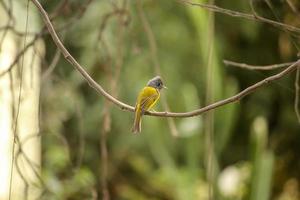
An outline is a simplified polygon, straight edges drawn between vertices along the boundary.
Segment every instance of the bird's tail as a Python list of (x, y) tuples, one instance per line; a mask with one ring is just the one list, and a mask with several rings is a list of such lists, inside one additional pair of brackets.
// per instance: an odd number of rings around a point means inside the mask
[(141, 131), (141, 119), (142, 115), (141, 110), (137, 108), (135, 112), (135, 114), (134, 123), (132, 128), (132, 132), (136, 134), (136, 133), (140, 133)]

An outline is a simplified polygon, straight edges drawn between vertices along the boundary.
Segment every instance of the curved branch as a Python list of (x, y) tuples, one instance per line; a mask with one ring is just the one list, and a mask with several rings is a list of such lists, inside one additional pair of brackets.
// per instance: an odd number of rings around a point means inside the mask
[[(51, 36), (56, 45), (61, 52), (64, 56), (67, 61), (80, 72), (80, 73), (92, 88), (96, 90), (99, 94), (103, 96), (109, 101), (113, 103), (117, 106), (123, 110), (134, 112), (134, 107), (126, 104), (120, 101), (112, 96), (107, 92), (95, 81), (91, 77), (84, 69), (74, 58), (68, 51), (64, 46), (58, 36), (49, 18), (47, 13), (40, 4), (38, 0), (31, 0), (38, 9), (41, 14)], [(147, 112), (144, 114), (148, 115), (164, 117), (190, 117), (197, 116), (203, 113), (208, 111), (230, 103), (233, 103), (238, 101), (247, 95), (253, 92), (257, 89), (271, 82), (279, 79), (291, 72), (295, 70), (300, 64), (300, 59), (291, 65), (284, 70), (279, 73), (262, 80), (254, 84), (243, 90), (239, 93), (231, 97), (219, 101), (199, 109), (188, 112), (179, 113), (173, 112)]]
[(104, 90), (97, 82), (93, 80), (90, 76), (84, 69), (74, 58), (68, 51), (62, 43), (57, 34), (51, 22), (47, 13), (43, 8), (39, 2), (38, 0), (31, 0), (38, 9), (41, 14), (49, 32), (54, 42), (64, 56), (67, 61), (81, 73), (81, 74), (86, 80), (92, 88), (112, 102), (119, 106), (122, 110), (123, 109), (131, 111), (134, 111), (134, 107), (128, 105), (120, 101), (113, 97)]

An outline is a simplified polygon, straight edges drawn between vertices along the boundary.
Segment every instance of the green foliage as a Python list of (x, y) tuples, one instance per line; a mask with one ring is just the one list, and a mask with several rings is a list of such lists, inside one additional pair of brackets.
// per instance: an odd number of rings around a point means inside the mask
[[(206, 199), (208, 195), (208, 184), (206, 174), (205, 124), (203, 115), (191, 118), (174, 119), (180, 137), (175, 138), (171, 136), (167, 120), (163, 118), (144, 116), (141, 135), (134, 135), (130, 132), (133, 121), (133, 114), (121, 110), (106, 102), (104, 98), (91, 89), (80, 75), (62, 58), (49, 80), (43, 82), (41, 95), (42, 101), (41, 129), (43, 134), (43, 177), (49, 190), (44, 194), (45, 199), (91, 199), (95, 193), (101, 199), (102, 195), (101, 182), (103, 165), (108, 167), (107, 181), (111, 199)], [(158, 48), (158, 60), (161, 66), (162, 76), (166, 85), (170, 89), (162, 91), (166, 97), (171, 110), (175, 112), (189, 111), (204, 106), (208, 92), (214, 92), (213, 102), (231, 96), (242, 89), (270, 74), (227, 67), (222, 64), (223, 58), (253, 64), (267, 64), (283, 62), (278, 49), (278, 30), (263, 24), (229, 17), (219, 14), (215, 14), (215, 35), (209, 35), (208, 11), (173, 1), (142, 1), (145, 14), (152, 28)], [(274, 173), (278, 160), (289, 159), (288, 154), (292, 152), (292, 161), (299, 163), (296, 156), (299, 149), (299, 128), (293, 110), (293, 79), (288, 78), (259, 90), (239, 102), (216, 109), (214, 113), (214, 165), (216, 169), (215, 186), (218, 198), (226, 200), (239, 199), (263, 200), (272, 198), (275, 194), (275, 188), (281, 188), (289, 176), (300, 177), (298, 168), (285, 165), (279, 171), (284, 178), (277, 182)], [(109, 1), (92, 1), (86, 13), (73, 25), (61, 33), (65, 38), (64, 44), (95, 80), (122, 101), (134, 106), (136, 97), (139, 91), (155, 73), (148, 41), (137, 11), (137, 1), (128, 1), (128, 9), (130, 16), (127, 23), (122, 23), (122, 16), (114, 15), (108, 19), (100, 42), (98, 38), (100, 27), (107, 13), (114, 9)], [(233, 167), (240, 184), (236, 192), (227, 196), (220, 185), (219, 175), (224, 174), (227, 167)], [(106, 141), (108, 152), (107, 164), (101, 160), (101, 137), (105, 107), (109, 110), (110, 123)], [(213, 68), (213, 82), (210, 86), (212, 91), (207, 91), (208, 48), (210, 39), (214, 39)], [(215, 1), (217, 5), (246, 12), (250, 10), (247, 1), (236, 1), (233, 6), (232, 1)], [(263, 131), (250, 130), (255, 117), (264, 115), (264, 123), (252, 126), (266, 127)], [(72, 19), (67, 11), (59, 16), (56, 22), (56, 27)], [(52, 42), (49, 38), (45, 41), (48, 54), (47, 61), (51, 62), (53, 50)], [(118, 64), (122, 60), (116, 91), (112, 91), (112, 82), (118, 73)], [(44, 6), (51, 11), (58, 1), (45, 1)], [(70, 1), (71, 8), (81, 5), (82, 1)], [(164, 110), (160, 102), (154, 110)], [(289, 174), (289, 170), (295, 173)]]
[(253, 124), (253, 131), (251, 136), (252, 144), (252, 161), (253, 165), (252, 174), (251, 193), (250, 198), (252, 200), (268, 200), (270, 196), (270, 190), (272, 173), (274, 160), (274, 156), (272, 152), (266, 150), (267, 136), (268, 133), (266, 121), (263, 117), (258, 117)]

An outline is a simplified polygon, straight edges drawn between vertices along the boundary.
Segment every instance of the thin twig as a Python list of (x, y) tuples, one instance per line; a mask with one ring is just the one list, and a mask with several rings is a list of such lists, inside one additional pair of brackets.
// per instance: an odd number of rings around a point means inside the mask
[[(23, 79), (23, 75), (24, 59), (25, 55), (23, 55), (21, 63), (20, 75), (21, 73), (20, 80), (19, 91), (18, 102), (15, 120), (14, 124), (13, 137), (12, 155), (11, 162), (11, 169), (9, 183), (9, 200), (11, 199), (12, 191), (12, 181), (13, 181), (12, 177), (13, 177), (15, 153), (15, 145), (18, 141), (19, 143), (17, 132), (18, 125), (18, 121), (20, 109), (21, 100), (22, 92)], [(26, 18), (25, 31), (26, 33), (28, 29), (29, 11), (29, 0), (27, 0), (27, 4), (26, 9), (27, 13), (26, 14)], [(27, 38), (25, 34), (24, 41), (24, 50), (26, 46), (26, 40)]]
[[(91, 77), (84, 69), (74, 58), (68, 51), (62, 43), (57, 35), (53, 26), (49, 18), (47, 13), (40, 4), (38, 0), (31, 0), (38, 9), (51, 35), (53, 40), (64, 56), (67, 61), (79, 72), (88, 83), (96, 92), (104, 97), (109, 101), (113, 103), (117, 106), (123, 110), (134, 112), (134, 107), (124, 103), (112, 96), (107, 92), (95, 81)], [(147, 115), (165, 117), (191, 117), (200, 115), (203, 113), (227, 104), (239, 101), (239, 100), (255, 91), (259, 88), (271, 82), (279, 79), (293, 71), (297, 68), (300, 63), (300, 59), (294, 63), (281, 72), (274, 75), (266, 78), (248, 87), (239, 93), (235, 95), (230, 97), (211, 104), (199, 109), (194, 110), (189, 112), (183, 112), (179, 113), (173, 112), (149, 112), (144, 113)]]
[(15, 163), (16, 169), (18, 173), (19, 176), (23, 182), (25, 186), (24, 187), (24, 191), (23, 196), (24, 200), (27, 200), (28, 198), (28, 192), (29, 182), (26, 178), (22, 170), (21, 169), (21, 168), (18, 161), (19, 161), (21, 157), (20, 158), (19, 154), (16, 154), (16, 159)]
[(251, 65), (243, 63), (240, 63), (232, 61), (227, 60), (223, 60), (223, 63), (228, 66), (232, 66), (246, 69), (251, 70), (273, 70), (275, 69), (287, 67), (291, 65), (296, 62), (291, 62), (278, 64), (268, 65)]
[(293, 12), (300, 18), (300, 13), (296, 6), (293, 4), (291, 0), (286, 0), (287, 3)]
[[(0, 27), (0, 31), (4, 30), (4, 32), (1, 39), (0, 40), (0, 50), (1, 52), (2, 41), (5, 37), (6, 34), (8, 30), (11, 30), (16, 35), (21, 37), (27, 35), (27, 36), (32, 35), (33, 37), (32, 41), (27, 44), (25, 48), (21, 50), (15, 58), (15, 59), (6, 70), (0, 72), (0, 77), (4, 75), (8, 72), (12, 70), (12, 69), (17, 63), (22, 55), (25, 54), (28, 49), (35, 44), (36, 41), (41, 37), (49, 33), (46, 28), (46, 26), (45, 26), (38, 32), (29, 32), (27, 29), (27, 32), (22, 32), (15, 29), (15, 26), (13, 26), (15, 18), (14, 20), (12, 13), (12, 7), (11, 2), (13, 0), (9, 0), (10, 4), (9, 5), (11, 8), (5, 8), (8, 10), (7, 12), (10, 17), (6, 26)], [(87, 0), (87, 3), (80, 7), (79, 8), (79, 12), (67, 22), (58, 28), (57, 27), (57, 31), (62, 31), (69, 27), (73, 24), (78, 21), (79, 18), (83, 16), (87, 9), (90, 4), (93, 0)], [(58, 5), (55, 9), (54, 13), (50, 16), (51, 21), (55, 19), (56, 18), (58, 13), (60, 13), (61, 9), (63, 9), (65, 1), (64, 2), (64, 3)], [(12, 25), (10, 25), (10, 21), (12, 21)]]
[(118, 9), (107, 13), (103, 16), (103, 19), (101, 23), (99, 28), (98, 39), (100, 41), (102, 40), (102, 36), (107, 24), (108, 20), (115, 16), (118, 16), (125, 15), (129, 16), (128, 11), (125, 9)]
[(23, 49), (17, 54), (14, 60), (9, 66), (7, 69), (1, 72), (0, 73), (0, 77), (1, 77), (12, 70), (14, 66), (18, 63), (20, 59), (27, 51), (31, 46), (33, 46), (38, 39), (38, 38), (42, 36), (39, 34), (37, 35), (33, 38), (31, 42), (27, 43)]
[(289, 25), (279, 22), (275, 21), (262, 17), (258, 16), (254, 14), (245, 13), (227, 9), (219, 7), (215, 5), (206, 4), (202, 3), (197, 3), (189, 1), (182, 0), (178, 0), (178, 2), (186, 4), (193, 6), (200, 7), (211, 11), (228, 15), (234, 17), (238, 17), (250, 20), (257, 21), (265, 23), (284, 29), (288, 30), (292, 32), (300, 33), (300, 28), (299, 28)]
[[(119, 79), (121, 74), (121, 70), (123, 66), (124, 60), (124, 32), (126, 24), (127, 23), (123, 23), (123, 17), (126, 15), (118, 15), (119, 27), (118, 25), (119, 28), (117, 36), (117, 43), (118, 47), (115, 65), (115, 73), (113, 74), (111, 70), (109, 71), (111, 75), (110, 76), (109, 75), (111, 88), (110, 87), (111, 93), (115, 96), (119, 95), (118, 94), (118, 88)], [(107, 143), (108, 133), (110, 132), (111, 128), (111, 118), (110, 109), (111, 105), (108, 100), (106, 102), (107, 106), (105, 106), (106, 110), (106, 112), (104, 112), (103, 123), (103, 128), (102, 137), (104, 137), (100, 140), (104, 142), (102, 143), (103, 151), (103, 157), (102, 161), (104, 161), (105, 162), (101, 165), (104, 167), (105, 176), (105, 180), (103, 180), (103, 199), (105, 200), (109, 200), (110, 196), (108, 188), (108, 166), (109, 162), (108, 157)], [(123, 4), (123, 7), (119, 9), (118, 8), (113, 6), (116, 10), (122, 10), (126, 11), (126, 5), (127, 4)], [(130, 15), (126, 12), (125, 12), (128, 16)]]
[(11, 22), (14, 23), (14, 20), (11, 9), (12, 9), (9, 5), (9, 8), (7, 8), (4, 2), (1, 2), (1, 4), (5, 11), (7, 12), (8, 18), (6, 25), (3, 27), (7, 27), (4, 29), (4, 33), (3, 33), (1, 38), (0, 39), (0, 53), (2, 50), (2, 46), (5, 38), (8, 33), (9, 29), (10, 25), (11, 27)]
[[(276, 12), (273, 5), (272, 4), (269, 0), (264, 0), (264, 1), (272, 12), (274, 16), (278, 22), (281, 22), (280, 18)], [(290, 40), (295, 48), (297, 49), (297, 52), (299, 52), (299, 48), (297, 43), (293, 37), (290, 35), (292, 35), (289, 31), (284, 28), (283, 30), (287, 35)]]
[(294, 108), (297, 118), (297, 119), (300, 124), (300, 119), (299, 104), (299, 96), (300, 90), (299, 81), (300, 68), (298, 67), (296, 72), (295, 87), (295, 93)]
[(102, 195), (102, 199), (105, 200), (109, 200), (110, 198), (110, 194), (109, 194), (107, 178), (108, 176), (108, 159), (107, 140), (107, 135), (110, 130), (110, 121), (111, 119), (109, 109), (109, 103), (110, 102), (106, 101), (105, 102), (102, 127), (101, 132), (100, 146), (101, 152), (101, 181)]
[(42, 15), (44, 21), (51, 35), (53, 40), (56, 45), (60, 50), (64, 56), (67, 61), (78, 70), (81, 74), (88, 82), (90, 86), (96, 90), (96, 91), (104, 96), (110, 101), (118, 105), (122, 109), (127, 110), (134, 111), (134, 108), (118, 100), (107, 93), (100, 85), (96, 83), (84, 69), (74, 58), (68, 51), (62, 43), (57, 34), (49, 18), (47, 13), (43, 8), (39, 2), (38, 0), (31, 0), (38, 9), (39, 11)]
[[(68, 28), (69, 28), (79, 20), (85, 13), (88, 7), (91, 3), (94, 0), (87, 0), (87, 3), (84, 3), (81, 7), (80, 5), (76, 11), (74, 11), (75, 15), (71, 17), (68, 21), (56, 28), (56, 31), (59, 32), (63, 31)], [(25, 34), (28, 36), (34, 36), (39, 35), (43, 36), (49, 34), (49, 33), (45, 27), (42, 28), (41, 31), (27, 31), (26, 33), (21, 31), (17, 30), (14, 25), (15, 23), (15, 19), (11, 13), (12, 25), (7, 25), (0, 27), (0, 30), (3, 30), (8, 29), (18, 36), (24, 36)], [(65, 5), (69, 0), (64, 0), (59, 3), (54, 9), (53, 13), (49, 14), (49, 16), (52, 22), (57, 18), (62, 11), (64, 9)], [(9, 0), (10, 4), (14, 0)], [(12, 11), (9, 12), (12, 13)]]
[(41, 78), (43, 81), (44, 82), (53, 71), (57, 65), (59, 60), (61, 56), (61, 51), (60, 53), (59, 49), (57, 49), (51, 63), (49, 65), (46, 71), (42, 74), (42, 78)]
[[(107, 143), (108, 135), (111, 130), (111, 116), (110, 109), (111, 105), (109, 101), (105, 101), (104, 111), (103, 109), (102, 127), (100, 135), (101, 163), (101, 176), (102, 200), (110, 200), (110, 195), (108, 187), (108, 173), (109, 157)], [(123, 16), (121, 13), (117, 15), (119, 24), (117, 34), (117, 39), (116, 37), (118, 47), (117, 51), (117, 55), (114, 63), (115, 67), (115, 72), (111, 71), (112, 67), (106, 70), (108, 73), (108, 77), (110, 85), (110, 91), (112, 95), (117, 96), (118, 92), (117, 93), (118, 82), (123, 64), (124, 60), (124, 29)], [(104, 31), (106, 22), (107, 22), (108, 18), (104, 18), (102, 22), (101, 28), (99, 34), (99, 40), (105, 43), (101, 36), (102, 31)], [(119, 8), (111, 4), (114, 10), (110, 13), (115, 13), (117, 14), (119, 10), (126, 10), (125, 3), (123, 8)], [(109, 59), (109, 65), (113, 65), (112, 59)], [(114, 16), (112, 15), (105, 15), (108, 16)]]
[[(300, 124), (300, 117), (298, 105), (299, 103), (299, 69), (298, 67), (296, 72), (295, 87), (295, 95), (294, 108), (297, 118), (297, 119)], [(264, 1), (270, 9), (277, 20), (280, 21), (280, 20), (277, 14), (276, 13), (274, 8), (272, 4), (269, 0), (264, 0)], [(299, 53), (299, 48), (295, 40), (293, 39), (288, 31), (284, 29), (284, 30), (292, 42), (294, 46), (297, 50)], [(295, 9), (291, 3), (291, 2), (288, 1), (287, 3), (296, 14), (297, 14), (296, 10)], [(251, 7), (254, 12), (255, 12), (254, 10), (255, 8), (254, 7), (253, 0), (250, 0)]]
[(78, 146), (78, 151), (77, 156), (78, 158), (76, 162), (76, 170), (79, 170), (82, 164), (83, 159), (85, 150), (85, 137), (84, 133), (83, 118), (83, 113), (79, 106), (76, 106), (76, 112), (78, 123), (78, 131), (79, 135), (78, 140), (79, 145)]

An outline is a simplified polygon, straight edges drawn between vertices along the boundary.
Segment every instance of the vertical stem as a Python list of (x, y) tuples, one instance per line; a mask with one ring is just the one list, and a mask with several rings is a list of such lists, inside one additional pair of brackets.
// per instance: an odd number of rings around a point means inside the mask
[(299, 94), (300, 90), (298, 89), (300, 89), (299, 85), (300, 67), (298, 67), (296, 72), (295, 87), (295, 93), (294, 108), (297, 118), (297, 119), (300, 124), (300, 120), (299, 105)]
[[(101, 177), (102, 195), (102, 199), (105, 200), (110, 200), (110, 195), (109, 193), (107, 180), (108, 178), (108, 158), (107, 141), (107, 137), (111, 129), (111, 122), (110, 107), (111, 105), (109, 101), (105, 101), (104, 106), (103, 117), (103, 121), (101, 135), (100, 143), (101, 153)], [(124, 47), (123, 38), (125, 25), (124, 25), (122, 16), (121, 13), (118, 17), (119, 28), (117, 38), (117, 43), (119, 48), (117, 50), (117, 54), (115, 64), (115, 71), (114, 75), (113, 72), (109, 69), (108, 68), (108, 73), (109, 81), (111, 88), (110, 88), (112, 95), (117, 96), (118, 92), (117, 91), (118, 81), (121, 73), (121, 69), (123, 65), (124, 59), (124, 52), (123, 45)], [(126, 1), (124, 0), (123, 5), (122, 4), (124, 11), (126, 8)], [(113, 4), (114, 9), (118, 10), (119, 8), (114, 5)], [(110, 64), (113, 65), (112, 61)]]
[[(207, 155), (206, 160), (206, 174), (208, 182), (208, 199), (211, 200), (215, 199), (214, 190), (214, 135), (214, 111), (211, 111), (206, 114), (205, 119), (205, 136), (206, 134), (205, 143)], [(214, 101), (214, 79), (213, 75), (214, 69), (213, 57), (214, 47), (214, 13), (210, 12), (212, 13), (209, 13), (209, 21), (208, 26), (209, 24), (208, 39), (209, 37), (208, 44), (209, 50), (208, 55), (207, 70), (206, 75), (207, 79), (206, 84), (206, 104), (209, 104)], [(212, 3), (214, 2), (209, 2)]]
[(107, 100), (105, 103), (104, 110), (103, 123), (102, 127), (100, 143), (101, 153), (101, 180), (102, 194), (103, 200), (109, 200), (110, 198), (107, 181), (107, 175), (108, 167), (107, 169), (108, 161), (108, 154), (106, 141), (107, 139), (107, 135), (109, 131), (109, 126), (110, 120), (109, 110)]

